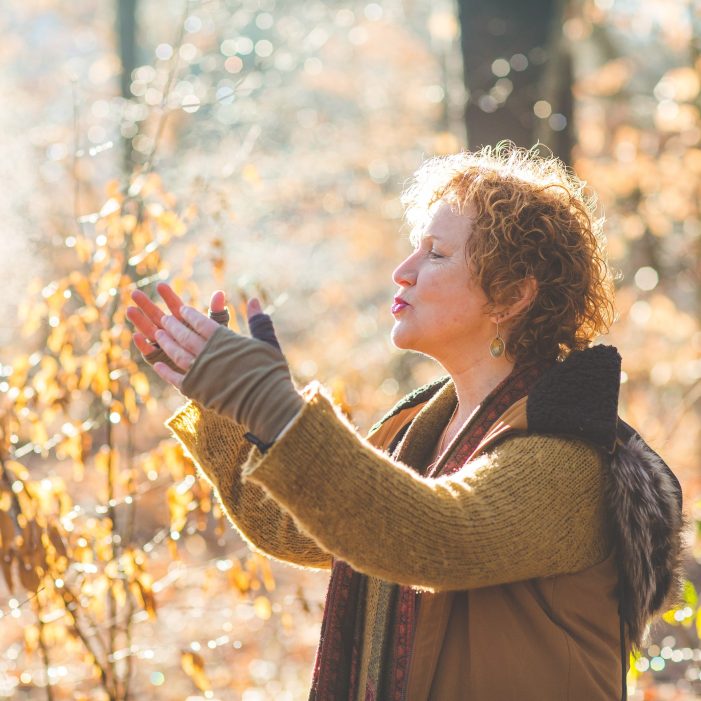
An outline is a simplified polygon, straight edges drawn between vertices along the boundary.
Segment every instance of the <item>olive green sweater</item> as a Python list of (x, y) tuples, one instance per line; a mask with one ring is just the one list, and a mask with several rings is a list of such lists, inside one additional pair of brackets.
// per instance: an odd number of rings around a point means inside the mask
[(189, 402), (166, 422), (181, 444), (214, 488), (225, 514), (245, 541), (256, 550), (287, 563), (308, 568), (331, 569), (331, 556), (323, 550), (309, 537), (299, 531), (290, 515), (269, 498), (263, 489), (254, 483), (242, 481), (242, 466), (253, 446), (243, 437), (247, 429), (229, 419), (204, 408), (195, 402)]
[[(538, 435), (512, 437), (450, 475), (427, 480), (362, 439), (316, 382), (304, 391), (305, 404), (299, 415), (265, 455), (245, 442), (243, 428), (190, 402), (167, 422), (171, 429), (215, 487), (226, 514), (247, 542), (270, 556), (302, 567), (329, 568), (333, 557), (346, 561), (357, 571), (392, 582), (434, 591), (467, 589), (578, 571), (603, 560), (611, 548), (604, 527), (603, 462), (597, 451), (581, 441)], [(448, 407), (456, 401), (453, 383), (448, 383), (420, 412), (403, 440), (438, 442)]]

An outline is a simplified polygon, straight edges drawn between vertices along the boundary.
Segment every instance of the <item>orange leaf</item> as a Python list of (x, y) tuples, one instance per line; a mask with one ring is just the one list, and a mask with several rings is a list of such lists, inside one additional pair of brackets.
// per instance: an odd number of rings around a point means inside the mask
[(132, 386), (136, 393), (144, 399), (147, 399), (150, 393), (150, 385), (147, 377), (145, 373), (139, 371), (133, 374), (130, 379), (131, 386)]
[(270, 601), (267, 597), (263, 596), (258, 596), (254, 601), (254, 609), (256, 614), (259, 618), (263, 620), (267, 620), (271, 617), (272, 613), (272, 606)]
[(59, 558), (67, 558), (68, 554), (64, 541), (58, 529), (55, 525), (49, 525), (47, 531), (49, 539), (56, 553)]
[(28, 562), (18, 561), (19, 574), (19, 578), (22, 585), (27, 591), (35, 593), (39, 587), (41, 579), (41, 574), (38, 569)]
[(5, 549), (3, 546), (1, 563), (4, 578), (10, 593), (14, 593), (12, 573), (12, 566), (14, 555), (14, 550), (10, 548)]
[(190, 651), (183, 651), (181, 655), (181, 664), (184, 671), (192, 680), (199, 691), (206, 691), (211, 689), (211, 684), (204, 670), (204, 659), (197, 653)]

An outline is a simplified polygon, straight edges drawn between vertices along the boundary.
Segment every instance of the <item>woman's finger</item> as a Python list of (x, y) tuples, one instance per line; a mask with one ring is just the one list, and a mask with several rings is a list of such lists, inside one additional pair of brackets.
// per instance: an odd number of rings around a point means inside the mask
[(137, 348), (144, 356), (148, 355), (158, 348), (149, 342), (147, 338), (144, 334), (138, 332), (133, 334), (133, 339), (135, 344)]
[(175, 340), (171, 337), (167, 331), (159, 329), (156, 334), (156, 340), (161, 348), (177, 367), (181, 368), (186, 373), (194, 361), (195, 356), (183, 347)]
[(140, 290), (134, 290), (131, 294), (131, 299), (135, 302), (142, 313), (158, 328), (161, 326), (161, 320), (164, 314), (163, 310), (154, 303), (145, 293)]
[(151, 319), (147, 317), (145, 313), (141, 309), (134, 307), (127, 307), (126, 315), (129, 320), (138, 330), (142, 334), (148, 339), (152, 340), (155, 339), (155, 332), (158, 330), (159, 326), (153, 323)]
[(216, 313), (224, 311), (226, 308), (226, 297), (224, 291), (218, 290), (212, 294), (209, 307), (210, 312)]
[(177, 293), (166, 283), (159, 283), (156, 287), (159, 294), (166, 304), (171, 312), (177, 319), (182, 321), (182, 317), (180, 311), (184, 303)]
[(181, 388), (184, 375), (175, 371), (162, 362), (157, 362), (153, 367), (154, 371), (165, 381), (179, 389)]
[(198, 356), (206, 344), (206, 340), (201, 336), (183, 323), (168, 315), (164, 317), (164, 328), (172, 338), (184, 349), (194, 356)]
[(263, 313), (263, 310), (260, 301), (255, 297), (248, 300), (247, 307), (247, 316), (249, 321), (252, 316)]
[(207, 341), (220, 326), (217, 322), (191, 307), (184, 305), (181, 309), (181, 315), (184, 321), (201, 336)]
[(220, 290), (213, 292), (210, 301), (208, 317), (223, 326), (228, 327), (230, 319), (230, 315), (226, 303), (225, 293)]
[(271, 317), (263, 312), (261, 304), (257, 298), (253, 298), (248, 301), (247, 310), (249, 329), (252, 337), (267, 343), (281, 351), (281, 348), (274, 329)]

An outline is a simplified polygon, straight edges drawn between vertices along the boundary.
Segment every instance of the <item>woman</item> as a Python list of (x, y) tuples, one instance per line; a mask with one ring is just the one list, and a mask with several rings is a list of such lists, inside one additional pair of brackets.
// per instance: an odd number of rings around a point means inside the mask
[[(232, 523), (252, 546), (275, 558), (301, 566), (332, 569), (310, 697), (317, 700), (500, 701), (599, 701), (624, 698), (628, 652), (642, 641), (648, 619), (672, 603), (679, 589), (682, 517), (680, 485), (667, 466), (617, 414), (621, 358), (613, 347), (591, 345), (612, 319), (611, 283), (600, 243), (600, 224), (582, 186), (558, 161), (508, 147), (427, 161), (404, 194), (415, 249), (395, 271), (393, 344), (434, 357), (448, 374), (402, 399), (362, 440), (316, 383), (297, 393), (269, 322), (254, 299), (248, 304), (253, 338), (237, 335), (182, 303), (167, 285), (159, 289), (172, 313), (166, 316), (140, 292), (128, 314), (138, 329), (136, 344), (155, 365), (156, 372), (192, 399), (168, 423), (212, 483)], [(210, 308), (221, 317), (223, 293), (215, 293)]]

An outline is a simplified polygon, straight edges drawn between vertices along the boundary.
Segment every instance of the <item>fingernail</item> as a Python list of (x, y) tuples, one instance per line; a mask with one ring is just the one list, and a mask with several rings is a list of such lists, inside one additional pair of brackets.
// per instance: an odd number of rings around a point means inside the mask
[(173, 322), (173, 317), (169, 315), (164, 315), (162, 318), (161, 322), (164, 327), (168, 328)]
[(155, 337), (157, 340), (161, 340), (167, 338), (167, 335), (163, 330), (159, 329), (154, 333)]
[(190, 314), (191, 312), (191, 308), (185, 305), (184, 305), (180, 308), (180, 312), (183, 317), (183, 318), (187, 318)]

